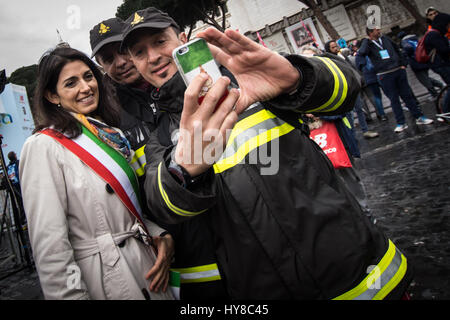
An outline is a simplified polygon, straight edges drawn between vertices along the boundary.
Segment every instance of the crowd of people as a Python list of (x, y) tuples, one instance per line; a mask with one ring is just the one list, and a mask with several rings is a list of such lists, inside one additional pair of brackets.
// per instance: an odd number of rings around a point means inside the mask
[[(438, 92), (446, 86), (440, 81), (429, 76), (430, 69), (440, 76), (447, 86), (449, 82), (449, 41), (450, 37), (449, 28), (450, 16), (445, 13), (441, 13), (433, 7), (428, 7), (425, 13), (428, 31), (424, 36), (424, 43), (427, 54), (432, 57), (426, 62), (418, 61), (416, 57), (416, 50), (419, 44), (419, 37), (414, 34), (408, 34), (404, 31), (400, 31), (396, 36), (400, 42), (398, 44), (392, 39), (382, 34), (379, 26), (372, 28), (366, 28), (367, 37), (361, 41), (355, 40), (346, 47), (340, 48), (338, 39), (328, 41), (324, 47), (325, 52), (337, 55), (348, 62), (362, 78), (362, 86), (361, 95), (365, 95), (367, 99), (374, 107), (377, 116), (382, 122), (387, 120), (382, 101), (381, 88), (390, 101), (397, 125), (394, 129), (396, 133), (401, 132), (407, 128), (400, 98), (416, 120), (416, 125), (432, 124), (433, 120), (423, 116), (419, 103), (408, 82), (405, 69), (409, 65), (417, 79), (427, 90), (434, 101), (438, 96)], [(359, 124), (365, 138), (377, 138), (378, 133), (369, 131), (366, 120), (371, 121), (368, 105), (359, 97), (354, 105), (354, 111), (357, 115)], [(316, 55), (323, 54), (319, 49), (309, 46), (304, 46), (299, 52), (312, 52)], [(449, 112), (450, 94), (444, 98), (443, 113)]]
[[(390, 99), (397, 123), (396, 133), (407, 127), (398, 98), (402, 97), (419, 125), (433, 123), (419, 109), (406, 81), (403, 56), (396, 45), (376, 28), (366, 30), (369, 38), (363, 40), (354, 57), (344, 56), (334, 40), (328, 43), (324, 55), (315, 47), (303, 48), (302, 55), (279, 55), (232, 30), (221, 31), (211, 28), (196, 34), (207, 41), (223, 75), (212, 87), (201, 102), (197, 99), (208, 77), (200, 72), (187, 88), (172, 56), (173, 50), (188, 41), (186, 35), (169, 15), (153, 7), (134, 12), (126, 21), (114, 18), (99, 22), (90, 32), (92, 55), (104, 72), (87, 56), (74, 48), (58, 47), (45, 53), (39, 61), (37, 87), (34, 99), (37, 123), (34, 134), (26, 140), (21, 154), (20, 171), (22, 193), (34, 259), (46, 299), (179, 299), (191, 301), (247, 299), (405, 299), (412, 276), (411, 266), (402, 252), (375, 224), (365, 203), (365, 193), (356, 170), (336, 170), (324, 152), (310, 137), (310, 119), (335, 123), (353, 156), (360, 156), (352, 129), (355, 109), (364, 138), (375, 138), (379, 133), (368, 130), (361, 92), (372, 93), (378, 117), (386, 121), (379, 85)], [(179, 292), (168, 287), (178, 275), (181, 283)], [(448, 70), (448, 58), (432, 70)], [(267, 154), (275, 170), (267, 170)]]

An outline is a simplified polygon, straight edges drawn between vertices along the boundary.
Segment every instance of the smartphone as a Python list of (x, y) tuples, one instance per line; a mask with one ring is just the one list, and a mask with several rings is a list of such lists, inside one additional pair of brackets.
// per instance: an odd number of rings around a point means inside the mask
[[(187, 87), (191, 83), (195, 76), (202, 72), (207, 74), (209, 77), (201, 91), (199, 98), (199, 105), (203, 100), (205, 95), (213, 85), (222, 75), (205, 40), (201, 38), (197, 38), (173, 50), (172, 55), (179, 71)], [(221, 98), (216, 107), (217, 108), (227, 96), (229, 91), (227, 90), (223, 97)]]

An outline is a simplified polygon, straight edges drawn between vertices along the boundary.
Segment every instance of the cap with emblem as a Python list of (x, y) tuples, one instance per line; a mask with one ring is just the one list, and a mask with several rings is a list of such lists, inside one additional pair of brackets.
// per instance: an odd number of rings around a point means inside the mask
[(92, 52), (91, 57), (94, 57), (101, 48), (107, 44), (114, 42), (121, 42), (123, 38), (123, 34), (125, 23), (122, 19), (118, 18), (112, 18), (101, 22), (95, 26), (93, 28), (90, 32), (90, 41)]
[(149, 7), (138, 11), (131, 15), (125, 22), (125, 28), (123, 34), (123, 39), (122, 43), (121, 48), (125, 47), (127, 40), (129, 40), (131, 33), (136, 30), (141, 28), (164, 29), (170, 26), (180, 29), (179, 25), (166, 13), (159, 10), (153, 7)]

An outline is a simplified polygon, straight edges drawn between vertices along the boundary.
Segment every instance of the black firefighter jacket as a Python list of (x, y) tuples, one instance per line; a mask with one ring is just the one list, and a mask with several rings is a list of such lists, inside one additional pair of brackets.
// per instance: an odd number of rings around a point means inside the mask
[[(337, 176), (328, 158), (298, 122), (300, 112), (333, 115), (351, 110), (360, 87), (349, 66), (338, 58), (287, 56), (288, 60), (301, 70), (303, 81), (295, 94), (285, 95), (248, 109), (240, 115), (221, 158), (203, 177), (202, 181), (185, 190), (167, 170), (171, 155), (171, 148), (155, 147), (150, 143), (146, 148), (147, 159), (145, 188), (149, 206), (166, 223), (177, 223), (191, 219), (203, 219), (214, 236), (214, 246), (222, 275), (226, 282), (228, 292), (233, 299), (369, 299), (400, 298), (410, 280), (410, 271), (405, 258), (398, 248), (377, 229), (362, 212), (357, 202)], [(177, 110), (170, 110), (171, 131), (178, 128), (183, 97), (180, 91)]]
[[(163, 87), (166, 96), (159, 94), (159, 90), (153, 89), (151, 93), (124, 85), (113, 83), (109, 79), (110, 83), (114, 85), (113, 89), (122, 107), (120, 115), (121, 119), (120, 128), (128, 139), (135, 154), (131, 164), (138, 176), (142, 191), (145, 179), (144, 170), (147, 160), (143, 148), (148, 144), (155, 144), (155, 148), (160, 145), (167, 146), (171, 144), (169, 129), (169, 119), (167, 115), (167, 109), (174, 105), (178, 106), (180, 102), (178, 98), (171, 99), (180, 95), (185, 89), (184, 83), (179, 86), (174, 86), (172, 81)], [(182, 279), (180, 294), (182, 300), (221, 300), (228, 299), (216, 262), (212, 238), (203, 219), (194, 219), (175, 225), (169, 225), (158, 219), (145, 203), (143, 207), (144, 212), (150, 219), (171, 233), (175, 241), (175, 259), (171, 269), (181, 272), (183, 276), (190, 279)], [(146, 200), (144, 191), (141, 199)]]

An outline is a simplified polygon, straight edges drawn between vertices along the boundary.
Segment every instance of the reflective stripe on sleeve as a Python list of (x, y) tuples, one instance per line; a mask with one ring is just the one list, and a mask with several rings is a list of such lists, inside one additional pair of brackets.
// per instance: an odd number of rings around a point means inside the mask
[(330, 112), (336, 110), (345, 100), (347, 96), (348, 90), (348, 85), (346, 79), (344, 75), (337, 65), (329, 58), (321, 57), (313, 57), (320, 60), (328, 67), (334, 78), (334, 89), (332, 94), (329, 100), (324, 104), (317, 108), (306, 111), (306, 113), (317, 112)]
[(216, 174), (221, 173), (229, 169), (242, 162), (243, 159), (253, 150), (292, 131), (294, 127), (278, 118), (268, 110), (263, 109), (238, 122), (233, 129), (225, 149), (220, 159), (215, 163), (213, 167)]
[(170, 200), (162, 185), (161, 178), (161, 170), (162, 162), (161, 162), (158, 167), (158, 186), (162, 197), (165, 203), (170, 210), (176, 214), (181, 216), (188, 217), (196, 216), (197, 215), (203, 213), (207, 211), (207, 209), (197, 212), (188, 211), (180, 208), (174, 205)]
[(217, 264), (213, 264), (188, 268), (174, 268), (170, 270), (180, 272), (181, 283), (194, 283), (214, 281), (221, 280), (221, 277), (218, 268)]
[(137, 150), (136, 150), (130, 163), (131, 166), (134, 170), (138, 176), (143, 176), (145, 173), (146, 157), (144, 152), (145, 146), (146, 145), (143, 146)]
[(380, 300), (385, 298), (400, 282), (406, 273), (407, 267), (407, 260), (403, 254), (394, 245), (390, 239), (389, 242), (389, 247), (386, 253), (379, 263), (374, 267), (363, 281), (359, 285), (347, 292), (333, 299), (334, 300)]

